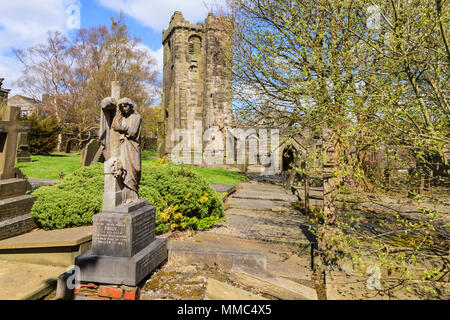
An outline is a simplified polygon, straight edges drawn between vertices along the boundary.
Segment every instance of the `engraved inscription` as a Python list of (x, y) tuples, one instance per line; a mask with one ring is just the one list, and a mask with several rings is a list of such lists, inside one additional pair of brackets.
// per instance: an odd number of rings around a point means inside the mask
[(101, 220), (103, 221), (98, 221), (97, 227), (98, 229), (98, 233), (94, 233), (93, 237), (95, 241), (99, 244), (113, 244), (121, 246), (128, 242), (126, 232), (126, 225), (121, 221)]
[(149, 214), (148, 212), (137, 216), (134, 222), (133, 239), (134, 237), (133, 246), (133, 252), (137, 252), (142, 249), (152, 241), (154, 237), (154, 213)]

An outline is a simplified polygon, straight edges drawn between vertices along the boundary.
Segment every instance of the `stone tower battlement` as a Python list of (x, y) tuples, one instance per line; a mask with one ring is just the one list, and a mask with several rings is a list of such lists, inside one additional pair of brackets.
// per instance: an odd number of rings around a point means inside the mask
[(172, 15), (168, 28), (162, 32), (162, 39), (164, 60), (163, 65), (163, 102), (162, 102), (158, 143), (160, 156), (168, 156), (176, 143), (171, 140), (172, 133), (177, 129), (186, 129), (193, 128), (195, 124), (201, 123), (203, 130), (216, 126), (220, 128), (231, 125), (232, 117), (232, 100), (231, 74), (226, 67), (226, 53), (231, 47), (231, 34), (227, 18), (220, 16), (216, 17), (211, 12), (203, 23), (192, 24), (185, 20), (181, 12), (177, 11)]

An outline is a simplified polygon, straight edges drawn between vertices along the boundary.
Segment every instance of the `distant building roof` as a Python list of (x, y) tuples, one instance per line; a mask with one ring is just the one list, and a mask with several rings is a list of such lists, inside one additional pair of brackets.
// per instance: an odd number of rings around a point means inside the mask
[(24, 102), (31, 104), (35, 104), (36, 105), (41, 104), (43, 103), (39, 100), (32, 98), (20, 95), (15, 95), (8, 99), (8, 105), (13, 106), (17, 105), (18, 106)]

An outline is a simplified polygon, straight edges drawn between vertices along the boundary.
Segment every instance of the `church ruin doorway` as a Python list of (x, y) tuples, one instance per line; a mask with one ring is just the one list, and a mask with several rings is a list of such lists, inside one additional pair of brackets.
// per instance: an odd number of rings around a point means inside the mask
[(294, 165), (295, 159), (295, 155), (297, 152), (297, 150), (292, 146), (288, 146), (283, 150), (282, 157), (282, 172), (290, 170)]

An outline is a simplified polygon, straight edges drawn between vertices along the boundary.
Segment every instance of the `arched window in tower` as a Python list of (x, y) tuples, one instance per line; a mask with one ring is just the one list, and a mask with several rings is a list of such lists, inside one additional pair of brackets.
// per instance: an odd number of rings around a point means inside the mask
[(188, 42), (188, 54), (191, 62), (193, 61), (198, 62), (200, 54), (201, 48), (201, 38), (197, 35), (193, 35), (189, 37)]

